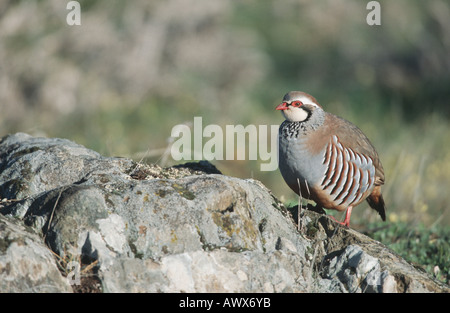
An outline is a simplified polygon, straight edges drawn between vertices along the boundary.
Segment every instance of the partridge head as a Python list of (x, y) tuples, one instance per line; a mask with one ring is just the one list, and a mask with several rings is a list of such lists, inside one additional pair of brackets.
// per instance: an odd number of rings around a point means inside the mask
[(325, 209), (334, 209), (340, 211), (346, 211), (345, 220), (341, 224), (349, 226), (352, 209), (366, 199), (370, 206), (377, 211), (383, 220), (385, 220), (385, 204), (381, 192), (381, 187), (384, 183), (384, 172), (376, 150), (360, 129), (351, 123), (330, 113), (324, 111), (315, 98), (306, 93), (298, 91), (291, 91), (284, 96), (282, 103), (277, 106), (275, 110), (280, 110), (286, 120), (281, 125), (279, 131), (279, 168), (282, 175), (289, 187), (303, 198), (312, 200)]

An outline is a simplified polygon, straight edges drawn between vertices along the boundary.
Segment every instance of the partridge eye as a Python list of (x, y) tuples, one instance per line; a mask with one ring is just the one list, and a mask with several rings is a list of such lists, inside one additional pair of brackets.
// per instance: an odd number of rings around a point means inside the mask
[(300, 107), (303, 103), (300, 101), (294, 101), (290, 104), (294, 107)]

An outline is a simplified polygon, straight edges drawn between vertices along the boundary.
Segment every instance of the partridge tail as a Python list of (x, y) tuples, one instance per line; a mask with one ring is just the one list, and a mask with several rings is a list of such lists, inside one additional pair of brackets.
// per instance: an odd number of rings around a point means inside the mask
[(367, 197), (367, 201), (372, 208), (378, 212), (384, 222), (386, 219), (386, 215), (385, 213), (386, 209), (384, 200), (381, 193), (381, 189), (380, 186), (376, 186), (371, 194)]

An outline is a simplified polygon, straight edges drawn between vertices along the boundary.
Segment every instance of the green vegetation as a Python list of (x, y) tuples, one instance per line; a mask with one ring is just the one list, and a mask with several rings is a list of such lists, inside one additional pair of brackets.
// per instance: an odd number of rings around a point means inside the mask
[(448, 284), (450, 281), (450, 229), (438, 226), (426, 227), (422, 224), (411, 227), (412, 225), (402, 222), (388, 224), (384, 225), (375, 222), (368, 227), (374, 231), (368, 231), (368, 235), (381, 242), (382, 242), (410, 262), (424, 269), (431, 275), (439, 280)]

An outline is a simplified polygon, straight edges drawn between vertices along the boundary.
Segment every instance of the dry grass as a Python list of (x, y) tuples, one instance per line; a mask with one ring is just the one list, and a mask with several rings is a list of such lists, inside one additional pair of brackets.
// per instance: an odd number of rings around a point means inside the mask
[(70, 247), (69, 251), (64, 251), (63, 256), (61, 256), (50, 249), (56, 260), (58, 268), (64, 277), (71, 281), (71, 285), (75, 293), (98, 293), (102, 291), (101, 282), (97, 275), (98, 267), (98, 260), (90, 260), (86, 262), (86, 258), (82, 258), (79, 254), (71, 252), (77, 250), (73, 247)]

